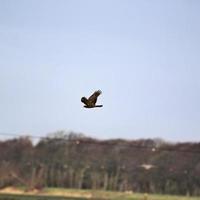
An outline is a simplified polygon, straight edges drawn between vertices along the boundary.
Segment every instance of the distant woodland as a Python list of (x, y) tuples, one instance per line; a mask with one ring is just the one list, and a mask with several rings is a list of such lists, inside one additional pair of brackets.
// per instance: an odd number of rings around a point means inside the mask
[(182, 143), (172, 144), (159, 139), (123, 140), (119, 139), (113, 140), (99, 140), (87, 137), (81, 134), (71, 133), (67, 133), (63, 131), (59, 131), (45, 138), (41, 138), (35, 145), (29, 137), (23, 137), (4, 141), (0, 141), (0, 188), (11, 186), (25, 186), (26, 190), (41, 189), (47, 187), (78, 188), (79, 189), (95, 189), (119, 191), (126, 191), (169, 194), (194, 195), (200, 195), (200, 143)]

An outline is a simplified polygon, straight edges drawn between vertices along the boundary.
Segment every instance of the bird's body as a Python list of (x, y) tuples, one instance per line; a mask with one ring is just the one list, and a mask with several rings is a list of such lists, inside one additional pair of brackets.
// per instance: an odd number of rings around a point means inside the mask
[(101, 90), (97, 90), (99, 91), (95, 91), (89, 98), (83, 97), (81, 99), (81, 103), (82, 101), (85, 105), (83, 106), (86, 108), (88, 108), (103, 107), (103, 105), (96, 105), (97, 100), (98, 96), (102, 93)]

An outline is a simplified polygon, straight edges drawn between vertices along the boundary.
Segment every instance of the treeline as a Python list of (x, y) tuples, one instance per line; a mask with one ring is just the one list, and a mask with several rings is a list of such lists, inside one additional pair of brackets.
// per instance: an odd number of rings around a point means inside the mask
[(87, 189), (95, 189), (124, 191), (177, 194), (186, 195), (200, 195), (200, 143), (186, 143), (170, 144), (160, 140), (136, 140), (132, 141), (122, 140), (104, 140), (104, 141), (86, 137), (81, 134), (58, 132), (48, 137), (44, 138), (34, 145), (29, 137), (18, 138), (0, 142), (0, 187), (15, 186), (26, 186), (27, 190), (38, 189), (45, 187), (57, 187)]

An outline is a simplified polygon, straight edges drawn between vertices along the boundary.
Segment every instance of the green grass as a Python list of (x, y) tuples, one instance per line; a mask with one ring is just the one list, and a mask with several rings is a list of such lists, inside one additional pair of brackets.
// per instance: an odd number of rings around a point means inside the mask
[(0, 200), (86, 200), (83, 198), (75, 198), (69, 197), (53, 196), (47, 196), (31, 195), (21, 195), (5, 194), (0, 194)]
[(189, 197), (185, 196), (167, 195), (149, 194), (145, 194), (135, 193), (129, 194), (118, 192), (111, 192), (93, 191), (93, 197), (106, 199), (113, 200), (200, 200), (200, 197)]
[[(191, 197), (183, 196), (167, 195), (147, 194), (132, 193), (114, 192), (107, 191), (93, 190), (80, 190), (72, 189), (52, 188), (47, 188), (42, 191), (42, 192), (35, 195), (33, 194), (0, 194), (0, 200), (85, 200), (89, 199), (98, 200), (146, 200), (200, 200), (200, 197)], [(89, 193), (90, 197), (91, 198), (85, 198)], [(65, 197), (70, 194), (72, 195), (72, 197)], [(74, 195), (77, 195), (77, 193), (79, 197), (75, 197)]]

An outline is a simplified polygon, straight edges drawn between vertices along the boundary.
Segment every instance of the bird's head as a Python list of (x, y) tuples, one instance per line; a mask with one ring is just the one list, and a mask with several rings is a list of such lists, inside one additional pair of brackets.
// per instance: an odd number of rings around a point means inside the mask
[(87, 98), (86, 97), (82, 97), (81, 100), (81, 102), (85, 103), (87, 100)]

